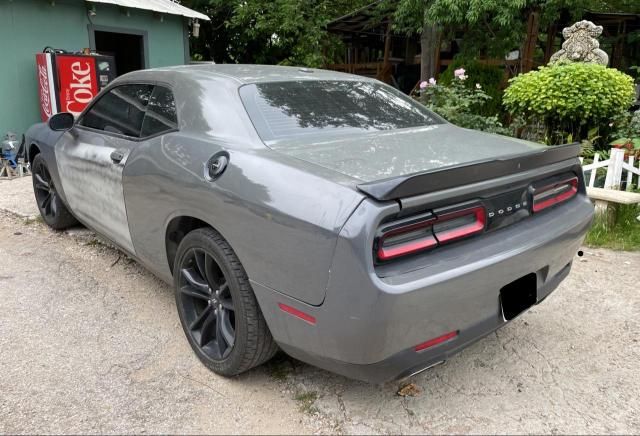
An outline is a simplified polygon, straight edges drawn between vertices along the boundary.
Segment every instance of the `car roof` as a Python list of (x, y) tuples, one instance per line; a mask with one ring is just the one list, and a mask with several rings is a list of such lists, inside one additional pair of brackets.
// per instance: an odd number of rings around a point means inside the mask
[(203, 80), (214, 78), (236, 82), (239, 86), (243, 84), (282, 81), (317, 80), (341, 80), (374, 81), (374, 79), (334, 71), (312, 68), (264, 65), (234, 64), (222, 64), (204, 64), (184, 65), (135, 71), (122, 76), (120, 81), (151, 80), (174, 82), (186, 79)]

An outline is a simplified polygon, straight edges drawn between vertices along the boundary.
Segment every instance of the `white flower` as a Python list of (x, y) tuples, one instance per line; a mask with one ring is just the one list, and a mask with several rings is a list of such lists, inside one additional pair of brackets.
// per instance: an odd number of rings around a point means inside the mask
[(482, 87), (480, 83), (476, 83), (476, 89), (480, 90), (481, 88), (482, 90)]

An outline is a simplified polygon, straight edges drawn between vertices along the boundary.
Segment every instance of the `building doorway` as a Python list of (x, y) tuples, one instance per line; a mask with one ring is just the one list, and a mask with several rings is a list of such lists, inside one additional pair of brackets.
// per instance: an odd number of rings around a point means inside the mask
[(116, 65), (116, 72), (118, 76), (134, 71), (146, 68), (146, 35), (143, 33), (137, 33), (122, 31), (115, 31), (96, 28), (90, 33), (92, 37), (92, 49), (101, 54), (114, 56)]

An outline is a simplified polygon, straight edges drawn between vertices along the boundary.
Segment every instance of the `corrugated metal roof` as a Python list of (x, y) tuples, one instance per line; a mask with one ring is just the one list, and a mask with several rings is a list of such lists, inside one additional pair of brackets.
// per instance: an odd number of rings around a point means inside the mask
[(127, 8), (133, 8), (146, 10), (173, 15), (178, 15), (190, 18), (195, 18), (203, 20), (210, 21), (209, 17), (201, 13), (183, 6), (170, 0), (86, 0), (89, 2), (96, 3), (111, 4)]

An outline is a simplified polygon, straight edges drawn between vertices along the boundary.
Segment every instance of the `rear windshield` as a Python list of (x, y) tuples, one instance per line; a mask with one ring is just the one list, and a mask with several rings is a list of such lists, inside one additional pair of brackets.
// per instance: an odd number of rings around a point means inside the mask
[(442, 122), (423, 106), (403, 94), (388, 86), (372, 82), (344, 81), (291, 81), (289, 82), (273, 82), (247, 85), (240, 88), (240, 95), (247, 111), (261, 138), (266, 142), (311, 134), (326, 133), (361, 132), (398, 129), (425, 126)]

